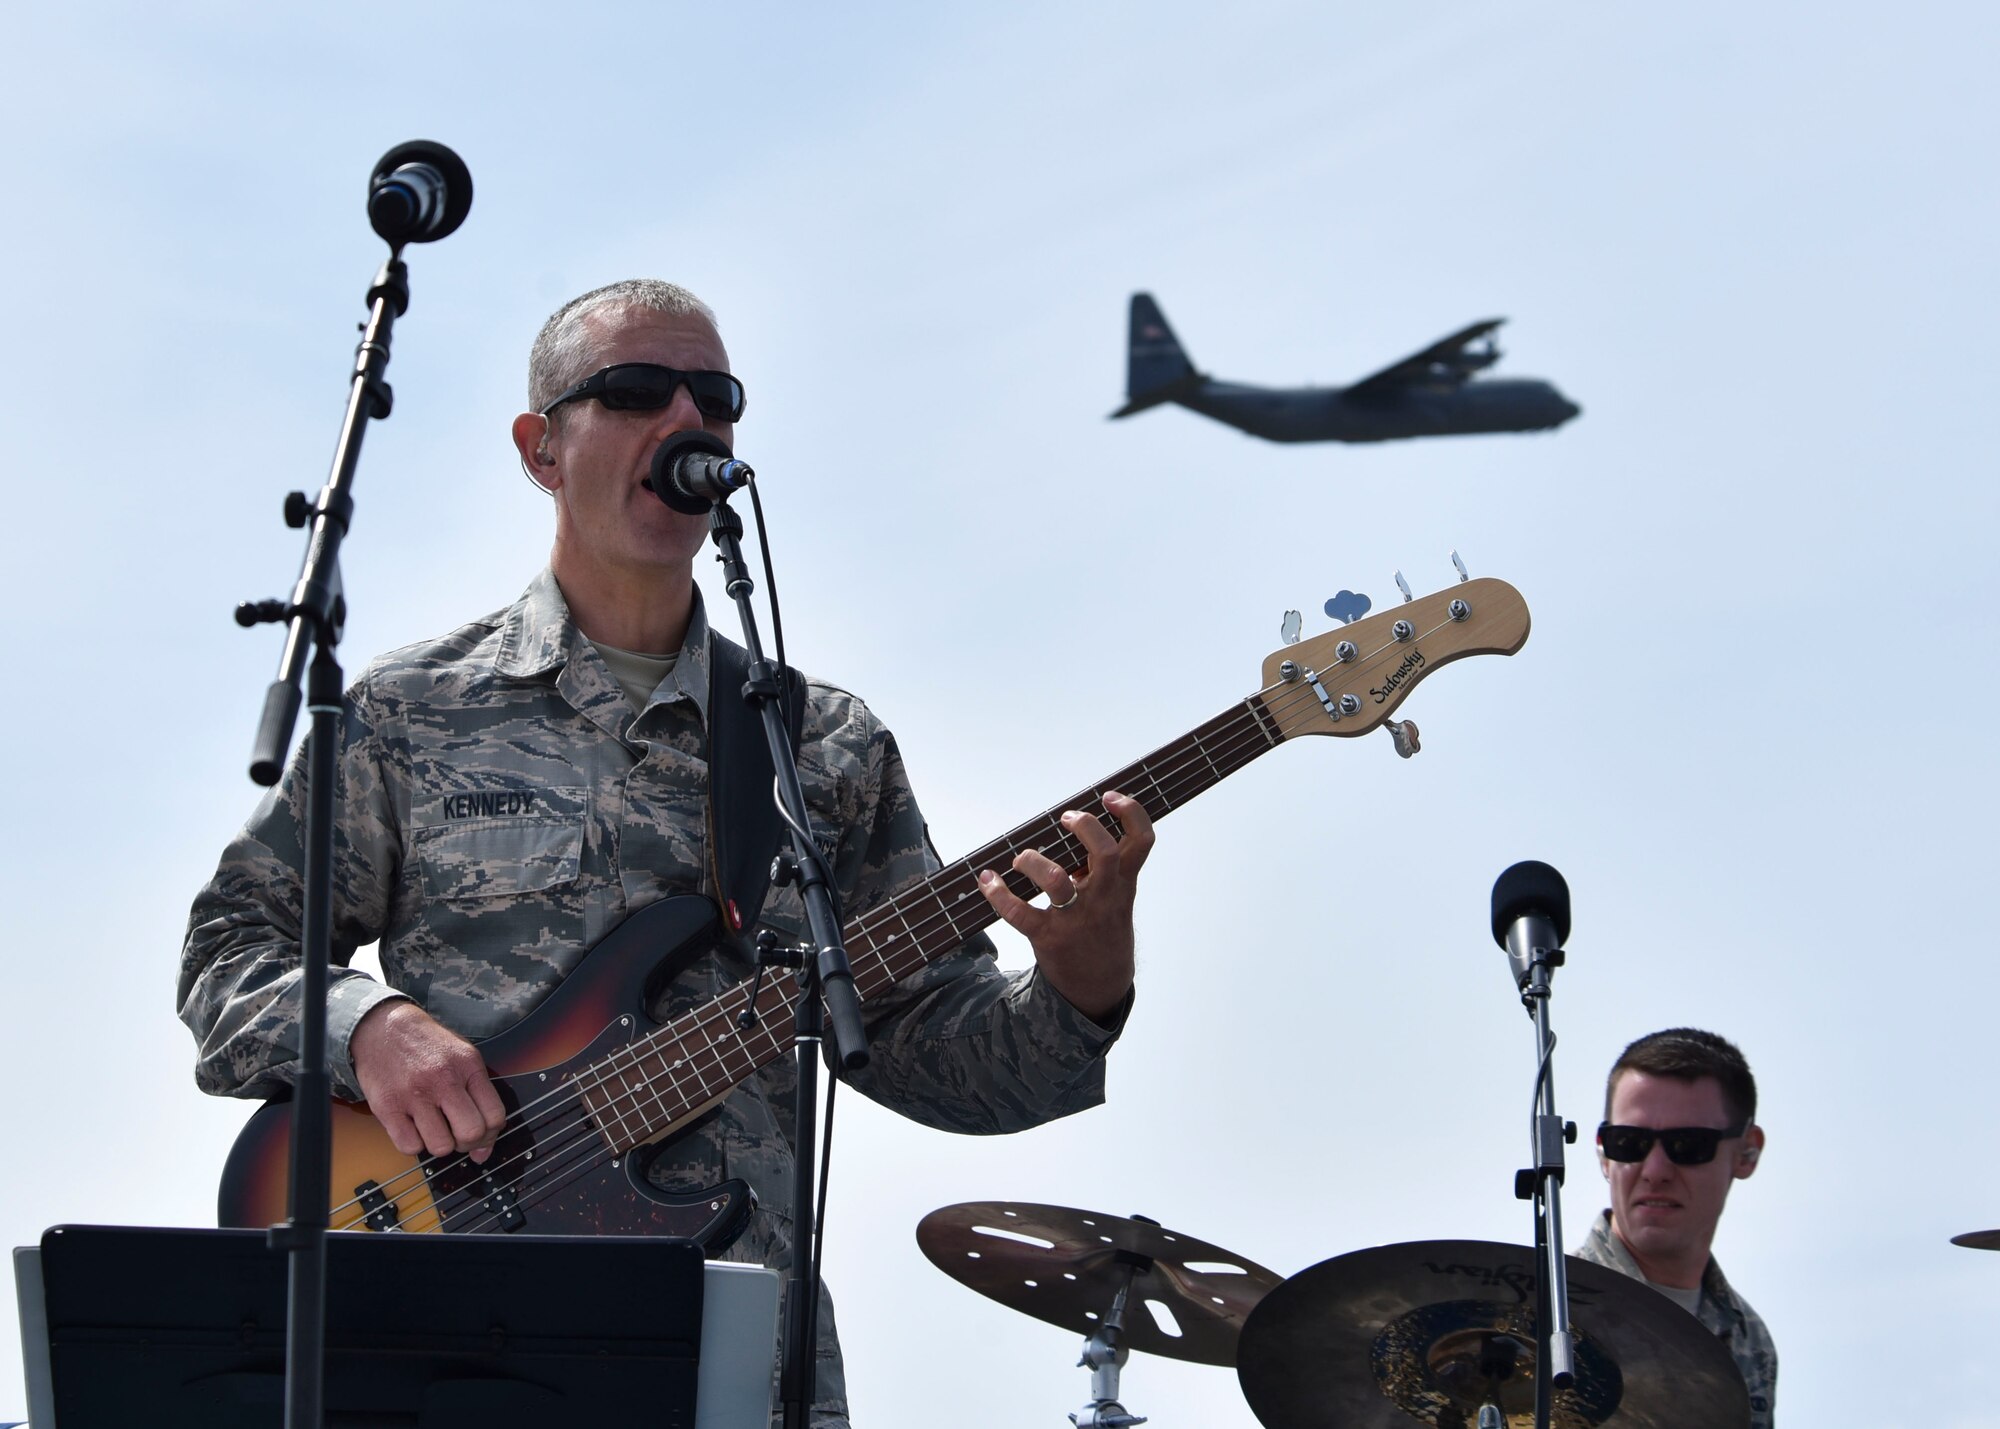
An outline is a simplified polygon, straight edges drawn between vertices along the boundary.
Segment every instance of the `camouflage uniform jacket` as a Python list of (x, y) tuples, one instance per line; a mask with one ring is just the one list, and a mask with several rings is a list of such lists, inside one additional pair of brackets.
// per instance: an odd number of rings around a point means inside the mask
[[(1751, 1429), (1772, 1429), (1778, 1362), (1774, 1343), (1762, 1319), (1730, 1286), (1712, 1255), (1704, 1271), (1698, 1320), (1724, 1342), (1743, 1377), (1749, 1394)], [(1647, 1280), (1641, 1268), (1611, 1228), (1611, 1211), (1601, 1211), (1587, 1240), (1574, 1254), (1588, 1262), (1612, 1269), (1637, 1280)]]
[[(514, 605), (442, 637), (377, 658), (351, 689), (339, 770), (329, 1055), (338, 1094), (359, 1098), (347, 1043), (360, 1018), (381, 1000), (408, 995), (449, 1028), (478, 1041), (524, 1018), (610, 929), (636, 910), (670, 895), (712, 891), (706, 829), (707, 624), (698, 594), (681, 658), (639, 714), (574, 623), (552, 574), (545, 570)], [(960, 1133), (1011, 1133), (1100, 1103), (1104, 1056), (1118, 1031), (1084, 1018), (1033, 971), (1002, 973), (983, 934), (866, 1005), (873, 1061), (850, 1084), (921, 1123)], [(180, 1014), (200, 1043), (196, 1081), (211, 1094), (266, 1097), (297, 1079), (304, 765), (298, 759), (232, 843), (192, 907), (179, 976)], [(811, 680), (801, 747), (801, 780), (849, 918), (937, 865), (893, 738), (856, 696)], [(785, 1057), (757, 1072), (658, 1159), (654, 1180), (684, 1190), (740, 1175), (757, 1193), (760, 1208), (728, 1257), (786, 1266), (791, 1242), (794, 1066)], [(749, 965), (725, 948), (700, 960), (662, 995), (655, 1017), (703, 1002), (750, 975)], [(822, 1308), (819, 1422), (845, 1414), (844, 1391), (831, 1315)], [(793, 939), (803, 934), (803, 911), (794, 888), (773, 888), (761, 921)], [(377, 940), (387, 986), (345, 966), (356, 948)]]

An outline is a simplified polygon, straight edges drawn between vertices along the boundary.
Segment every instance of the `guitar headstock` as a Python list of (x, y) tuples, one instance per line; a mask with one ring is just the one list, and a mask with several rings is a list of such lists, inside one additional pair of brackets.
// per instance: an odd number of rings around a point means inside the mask
[(1516, 653), (1531, 629), (1528, 609), (1518, 591), (1502, 580), (1484, 578), (1467, 581), (1283, 647), (1263, 662), (1262, 709), (1286, 737), (1311, 734), (1350, 736), (1366, 733), (1387, 721), (1411, 690), (1438, 667), (1468, 655)]

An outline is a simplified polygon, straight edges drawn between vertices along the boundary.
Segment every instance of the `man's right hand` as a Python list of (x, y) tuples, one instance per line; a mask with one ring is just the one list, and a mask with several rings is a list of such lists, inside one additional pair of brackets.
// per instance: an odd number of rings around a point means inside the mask
[(382, 1002), (365, 1014), (350, 1038), (349, 1053), (359, 1086), (370, 1109), (399, 1151), (412, 1157), (425, 1150), (434, 1156), (468, 1151), (473, 1162), (485, 1162), (505, 1124), (505, 1110), (479, 1053), (469, 1042), (443, 1027), (413, 1002), (398, 1000)]

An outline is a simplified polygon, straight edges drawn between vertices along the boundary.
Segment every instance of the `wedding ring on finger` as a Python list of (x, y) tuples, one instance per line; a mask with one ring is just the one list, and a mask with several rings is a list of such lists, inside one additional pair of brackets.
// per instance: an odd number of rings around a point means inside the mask
[(1059, 903), (1054, 901), (1052, 895), (1048, 907), (1050, 911), (1065, 911), (1074, 904), (1080, 895), (1080, 891), (1073, 882), (1070, 886), (1069, 898)]

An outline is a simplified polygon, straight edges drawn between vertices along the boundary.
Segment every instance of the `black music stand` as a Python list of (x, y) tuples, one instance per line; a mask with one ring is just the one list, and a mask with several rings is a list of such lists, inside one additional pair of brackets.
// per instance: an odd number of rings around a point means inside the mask
[[(697, 1244), (674, 1238), (336, 1234), (328, 1234), (324, 1419), (327, 1429), (520, 1429), (623, 1423), (681, 1429), (694, 1425), (704, 1263)], [(64, 1226), (46, 1232), (40, 1246), (57, 1429), (270, 1429), (284, 1410), (286, 1266), (260, 1231)]]

